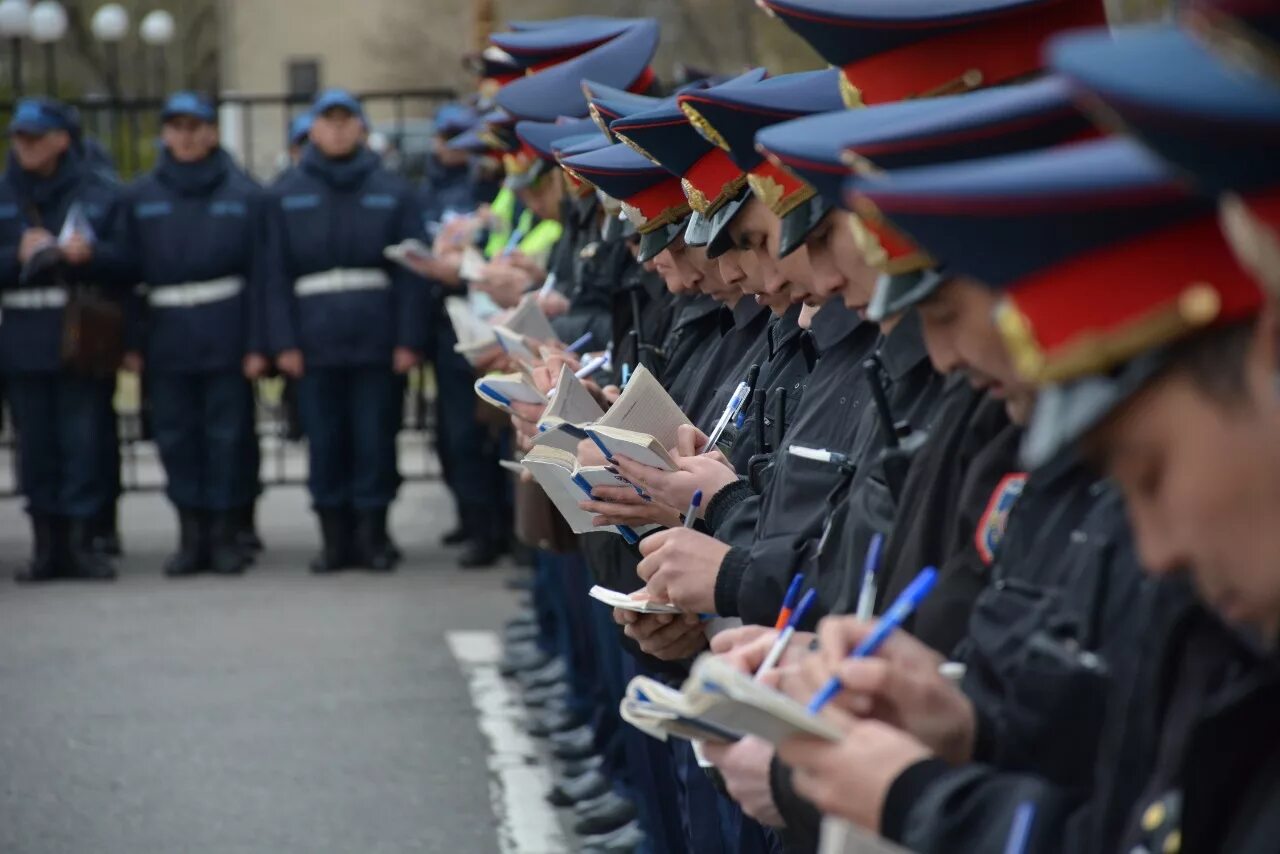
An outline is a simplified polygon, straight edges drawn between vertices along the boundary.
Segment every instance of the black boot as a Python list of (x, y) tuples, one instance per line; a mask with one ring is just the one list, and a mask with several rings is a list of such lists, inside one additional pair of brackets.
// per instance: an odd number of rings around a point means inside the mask
[(443, 534), (441, 538), (442, 545), (449, 546), (456, 546), (464, 544), (468, 541), (468, 531), (461, 521), (456, 526)]
[(251, 554), (261, 552), (264, 546), (256, 528), (256, 500), (232, 512), (236, 525), (235, 538), (237, 545), (246, 552)]
[(165, 563), (164, 572), (167, 577), (184, 577), (194, 575), (208, 569), (208, 550), (205, 534), (204, 515), (201, 511), (179, 508), (180, 539), (179, 550)]
[(250, 559), (238, 541), (237, 534), (243, 530), (235, 514), (226, 512), (210, 514), (208, 527), (209, 543), (209, 568), (213, 573), (221, 575), (242, 575)]
[(47, 514), (31, 514), (31, 520), (33, 535), (33, 556), (31, 564), (14, 575), (15, 581), (22, 583), (38, 583), (54, 580), (59, 577), (55, 546), (57, 518)]
[(468, 540), (459, 560), (460, 568), (473, 569), (489, 568), (496, 564), (506, 551), (506, 531), (499, 530), (494, 518), (496, 512), (494, 508), (475, 507), (465, 510), (463, 514), (463, 525), (468, 533)]
[(399, 556), (390, 541), (387, 531), (387, 508), (376, 510), (367, 510), (358, 512), (356, 528), (356, 549), (358, 563), (360, 567), (379, 572), (389, 572), (394, 570)]
[(73, 579), (103, 581), (115, 580), (117, 573), (111, 559), (95, 546), (95, 527), (93, 519), (70, 519), (66, 531), (66, 576)]
[(118, 499), (113, 499), (93, 521), (92, 528), (92, 547), (101, 554), (112, 557), (119, 557), (123, 555), (122, 542), (119, 532), (118, 517)]
[(351, 566), (351, 530), (349, 514), (346, 509), (317, 509), (322, 535), (322, 551), (310, 564), (311, 572), (319, 574), (336, 572)]

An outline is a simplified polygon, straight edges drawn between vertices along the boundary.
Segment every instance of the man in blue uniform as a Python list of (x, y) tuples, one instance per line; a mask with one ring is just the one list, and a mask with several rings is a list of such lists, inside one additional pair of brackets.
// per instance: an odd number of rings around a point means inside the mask
[(324, 548), (311, 567), (317, 573), (357, 566), (384, 572), (393, 569), (398, 556), (387, 534), (387, 510), (397, 491), (396, 437), (401, 420), (403, 377), (420, 359), (428, 323), (425, 282), (384, 259), (383, 248), (421, 233), (421, 218), (410, 185), (381, 168), (377, 157), (364, 146), (368, 126), (360, 102), (343, 90), (328, 90), (316, 99), (310, 141), (298, 167), (285, 174), (273, 188), (268, 207), (269, 273), (266, 284), (267, 345), (281, 372), (299, 382), (299, 411), (309, 443), (309, 487), (321, 525)]
[(127, 251), (121, 240), (119, 190), (111, 179), (86, 165), (72, 138), (73, 123), (64, 105), (45, 99), (27, 99), (19, 104), (10, 127), (12, 146), (4, 179), (0, 184), (0, 303), (5, 317), (0, 329), (0, 367), (5, 373), (21, 448), (21, 484), (33, 525), (34, 557), (32, 564), (16, 576), (19, 581), (44, 581), (56, 578), (113, 579), (116, 573), (109, 559), (93, 550), (93, 520), (112, 499), (102, 460), (108, 454), (111, 380), (117, 364), (64, 365), (64, 315), (68, 302), (91, 286), (119, 295), (132, 277)]
[(185, 576), (204, 571), (236, 575), (244, 570), (248, 557), (236, 541), (244, 506), (251, 506), (257, 486), (245, 461), (256, 460), (252, 390), (249, 381), (262, 375), (267, 366), (262, 318), (262, 192), (219, 146), (214, 105), (194, 93), (181, 92), (168, 99), (162, 113), (162, 149), (156, 169), (131, 188), (127, 210), (129, 233), (141, 278), (147, 283), (143, 328), (145, 353), (131, 353), (132, 368), (148, 370), (154, 434), (167, 477), (167, 492), (180, 517), (180, 548), (165, 566), (166, 575)]

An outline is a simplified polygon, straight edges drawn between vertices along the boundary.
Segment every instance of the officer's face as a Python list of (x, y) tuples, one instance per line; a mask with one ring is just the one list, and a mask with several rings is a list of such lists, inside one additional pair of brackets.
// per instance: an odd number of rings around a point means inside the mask
[(726, 283), (720, 274), (719, 266), (715, 260), (708, 258), (705, 245), (685, 248), (684, 257), (691, 266), (697, 269), (700, 276), (698, 286), (701, 291), (719, 302), (735, 305), (742, 294), (738, 288)]
[(1152, 573), (1189, 572), (1201, 597), (1230, 623), (1254, 628), (1273, 644), (1280, 638), (1280, 482), (1280, 408), (1275, 387), (1274, 333), (1257, 336), (1247, 375), (1247, 399), (1231, 402), (1211, 397), (1184, 372), (1176, 370), (1152, 383), (1086, 440), (1085, 449), (1122, 488), (1143, 566)]
[(518, 190), (517, 195), (525, 206), (541, 219), (558, 220), (560, 216), (559, 206), (563, 195), (564, 186), (560, 171), (557, 169), (545, 174), (532, 185)]
[(163, 123), (161, 134), (163, 144), (176, 161), (185, 163), (196, 162), (208, 156), (218, 144), (218, 133), (215, 125), (190, 116), (176, 116)]
[(64, 131), (52, 131), (42, 134), (33, 134), (21, 132), (14, 133), (11, 138), (14, 152), (19, 165), (24, 171), (44, 175), (51, 174), (56, 168), (60, 158), (67, 150), (70, 144), (70, 135)]
[(842, 210), (833, 210), (815, 227), (806, 240), (809, 263), (813, 271), (815, 297), (823, 300), (841, 295), (847, 308), (863, 311), (869, 303), (879, 274), (877, 270), (868, 264), (855, 239), (850, 214)]
[(770, 248), (770, 230), (779, 222), (762, 202), (752, 196), (745, 203), (728, 225), (729, 234), (735, 248), (721, 257), (721, 273), (726, 282), (734, 282), (732, 274), (734, 265), (750, 272), (740, 287), (746, 293), (755, 295), (757, 302), (767, 306), (776, 314), (784, 314), (792, 301), (792, 282), (783, 265)]
[(668, 291), (675, 296), (696, 294), (700, 292), (701, 273), (689, 261), (686, 256), (686, 246), (682, 236), (678, 236), (671, 244), (654, 258), (654, 268), (663, 279)]
[(1017, 374), (993, 319), (999, 297), (997, 292), (975, 281), (959, 278), (947, 282), (918, 307), (926, 347), (935, 371), (946, 374), (964, 372), (972, 386), (1007, 402), (1011, 419), (1024, 424), (1034, 395)]
[(342, 158), (350, 155), (363, 144), (367, 132), (363, 123), (356, 115), (345, 109), (336, 106), (315, 117), (310, 133), (310, 140), (324, 156), (331, 158)]

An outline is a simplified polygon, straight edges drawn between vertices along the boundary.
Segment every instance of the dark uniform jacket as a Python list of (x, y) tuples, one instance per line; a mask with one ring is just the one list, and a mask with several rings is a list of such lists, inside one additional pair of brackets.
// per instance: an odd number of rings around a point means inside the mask
[[(263, 286), (268, 268), (263, 250), (264, 192), (219, 148), (203, 161), (189, 164), (177, 163), (165, 150), (156, 169), (129, 188), (126, 210), (129, 238), (147, 294), (134, 304), (141, 308), (148, 369), (157, 372), (206, 372), (238, 369), (246, 352), (266, 353)], [(227, 297), (225, 285), (239, 284), (239, 292)]]
[[(329, 160), (313, 146), (308, 148), (299, 167), (284, 174), (271, 189), (268, 207), (268, 248), (271, 267), (266, 289), (267, 341), (272, 354), (300, 347), (309, 366), (390, 365), (393, 347), (400, 346), (422, 353), (428, 321), (426, 281), (384, 258), (383, 248), (421, 234), (421, 219), (410, 185), (382, 168), (376, 155), (364, 148), (346, 160)], [(384, 274), (380, 284), (376, 273)]]
[[(13, 373), (53, 372), (60, 369), (65, 297), (64, 285), (99, 285), (123, 303), (127, 288), (136, 280), (125, 234), (121, 188), (112, 176), (85, 163), (76, 148), (65, 153), (54, 174), (44, 179), (22, 171), (11, 153), (7, 170), (0, 184), (0, 295), (5, 301), (0, 332), (0, 370)], [(29, 228), (42, 227), (56, 238), (70, 209), (78, 201), (95, 234), (92, 257), (87, 264), (75, 268), (60, 263), (35, 280), (21, 283), (18, 253), (23, 233)], [(58, 301), (55, 290), (64, 296)]]
[[(802, 558), (804, 549), (819, 539), (829, 496), (841, 483), (841, 468), (779, 452), (758, 499), (741, 501), (756, 518), (755, 536), (750, 547), (733, 546), (722, 562), (715, 588), (717, 614), (738, 617), (749, 623), (772, 624), (797, 562)], [(865, 382), (860, 380), (857, 366), (870, 353), (878, 337), (877, 327), (860, 321), (855, 313), (838, 311), (828, 316), (826, 307), (817, 316), (812, 327), (820, 354), (784, 443), (845, 452), (853, 444), (861, 414), (870, 397)]]
[(716, 346), (703, 363), (696, 391), (689, 395), (685, 411), (690, 420), (706, 434), (711, 432), (741, 382), (748, 380), (752, 367), (760, 364), (767, 355), (767, 329), (771, 316), (767, 308), (744, 296), (732, 309), (723, 307), (719, 316), (721, 335)]
[(613, 361), (619, 372), (624, 364), (633, 369), (642, 364), (656, 377), (663, 377), (661, 350), (674, 318), (676, 298), (669, 293), (662, 279), (657, 273), (645, 270), (642, 265), (633, 263), (624, 272), (614, 296), (612, 318), (614, 357)]
[(720, 335), (720, 304), (705, 295), (677, 297), (670, 330), (663, 344), (664, 365), (661, 381), (673, 399), (687, 412), (697, 386), (704, 360), (718, 342)]
[(568, 313), (552, 319), (552, 325), (562, 342), (571, 343), (587, 332), (592, 332), (591, 350), (604, 350), (612, 336), (612, 313), (614, 293), (625, 271), (634, 264), (634, 259), (622, 238), (608, 241), (601, 240), (597, 217), (600, 207), (595, 195), (578, 199), (566, 199), (561, 207), (563, 231), (548, 260), (548, 272), (556, 274), (556, 287), (570, 302)]

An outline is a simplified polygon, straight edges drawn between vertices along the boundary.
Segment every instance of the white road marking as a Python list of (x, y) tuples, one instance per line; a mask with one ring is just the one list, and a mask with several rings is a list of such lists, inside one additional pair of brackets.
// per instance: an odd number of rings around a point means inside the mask
[(569, 846), (554, 810), (543, 798), (552, 783), (550, 771), (541, 761), (533, 740), (520, 726), (524, 713), (517, 695), (500, 676), (497, 667), (503, 649), (495, 632), (458, 631), (446, 633), (447, 641), (467, 680), (473, 704), (478, 713), (478, 726), (490, 743), (490, 752), (487, 761), (491, 774), (491, 799), (498, 826), (499, 845), (503, 854), (563, 854)]

